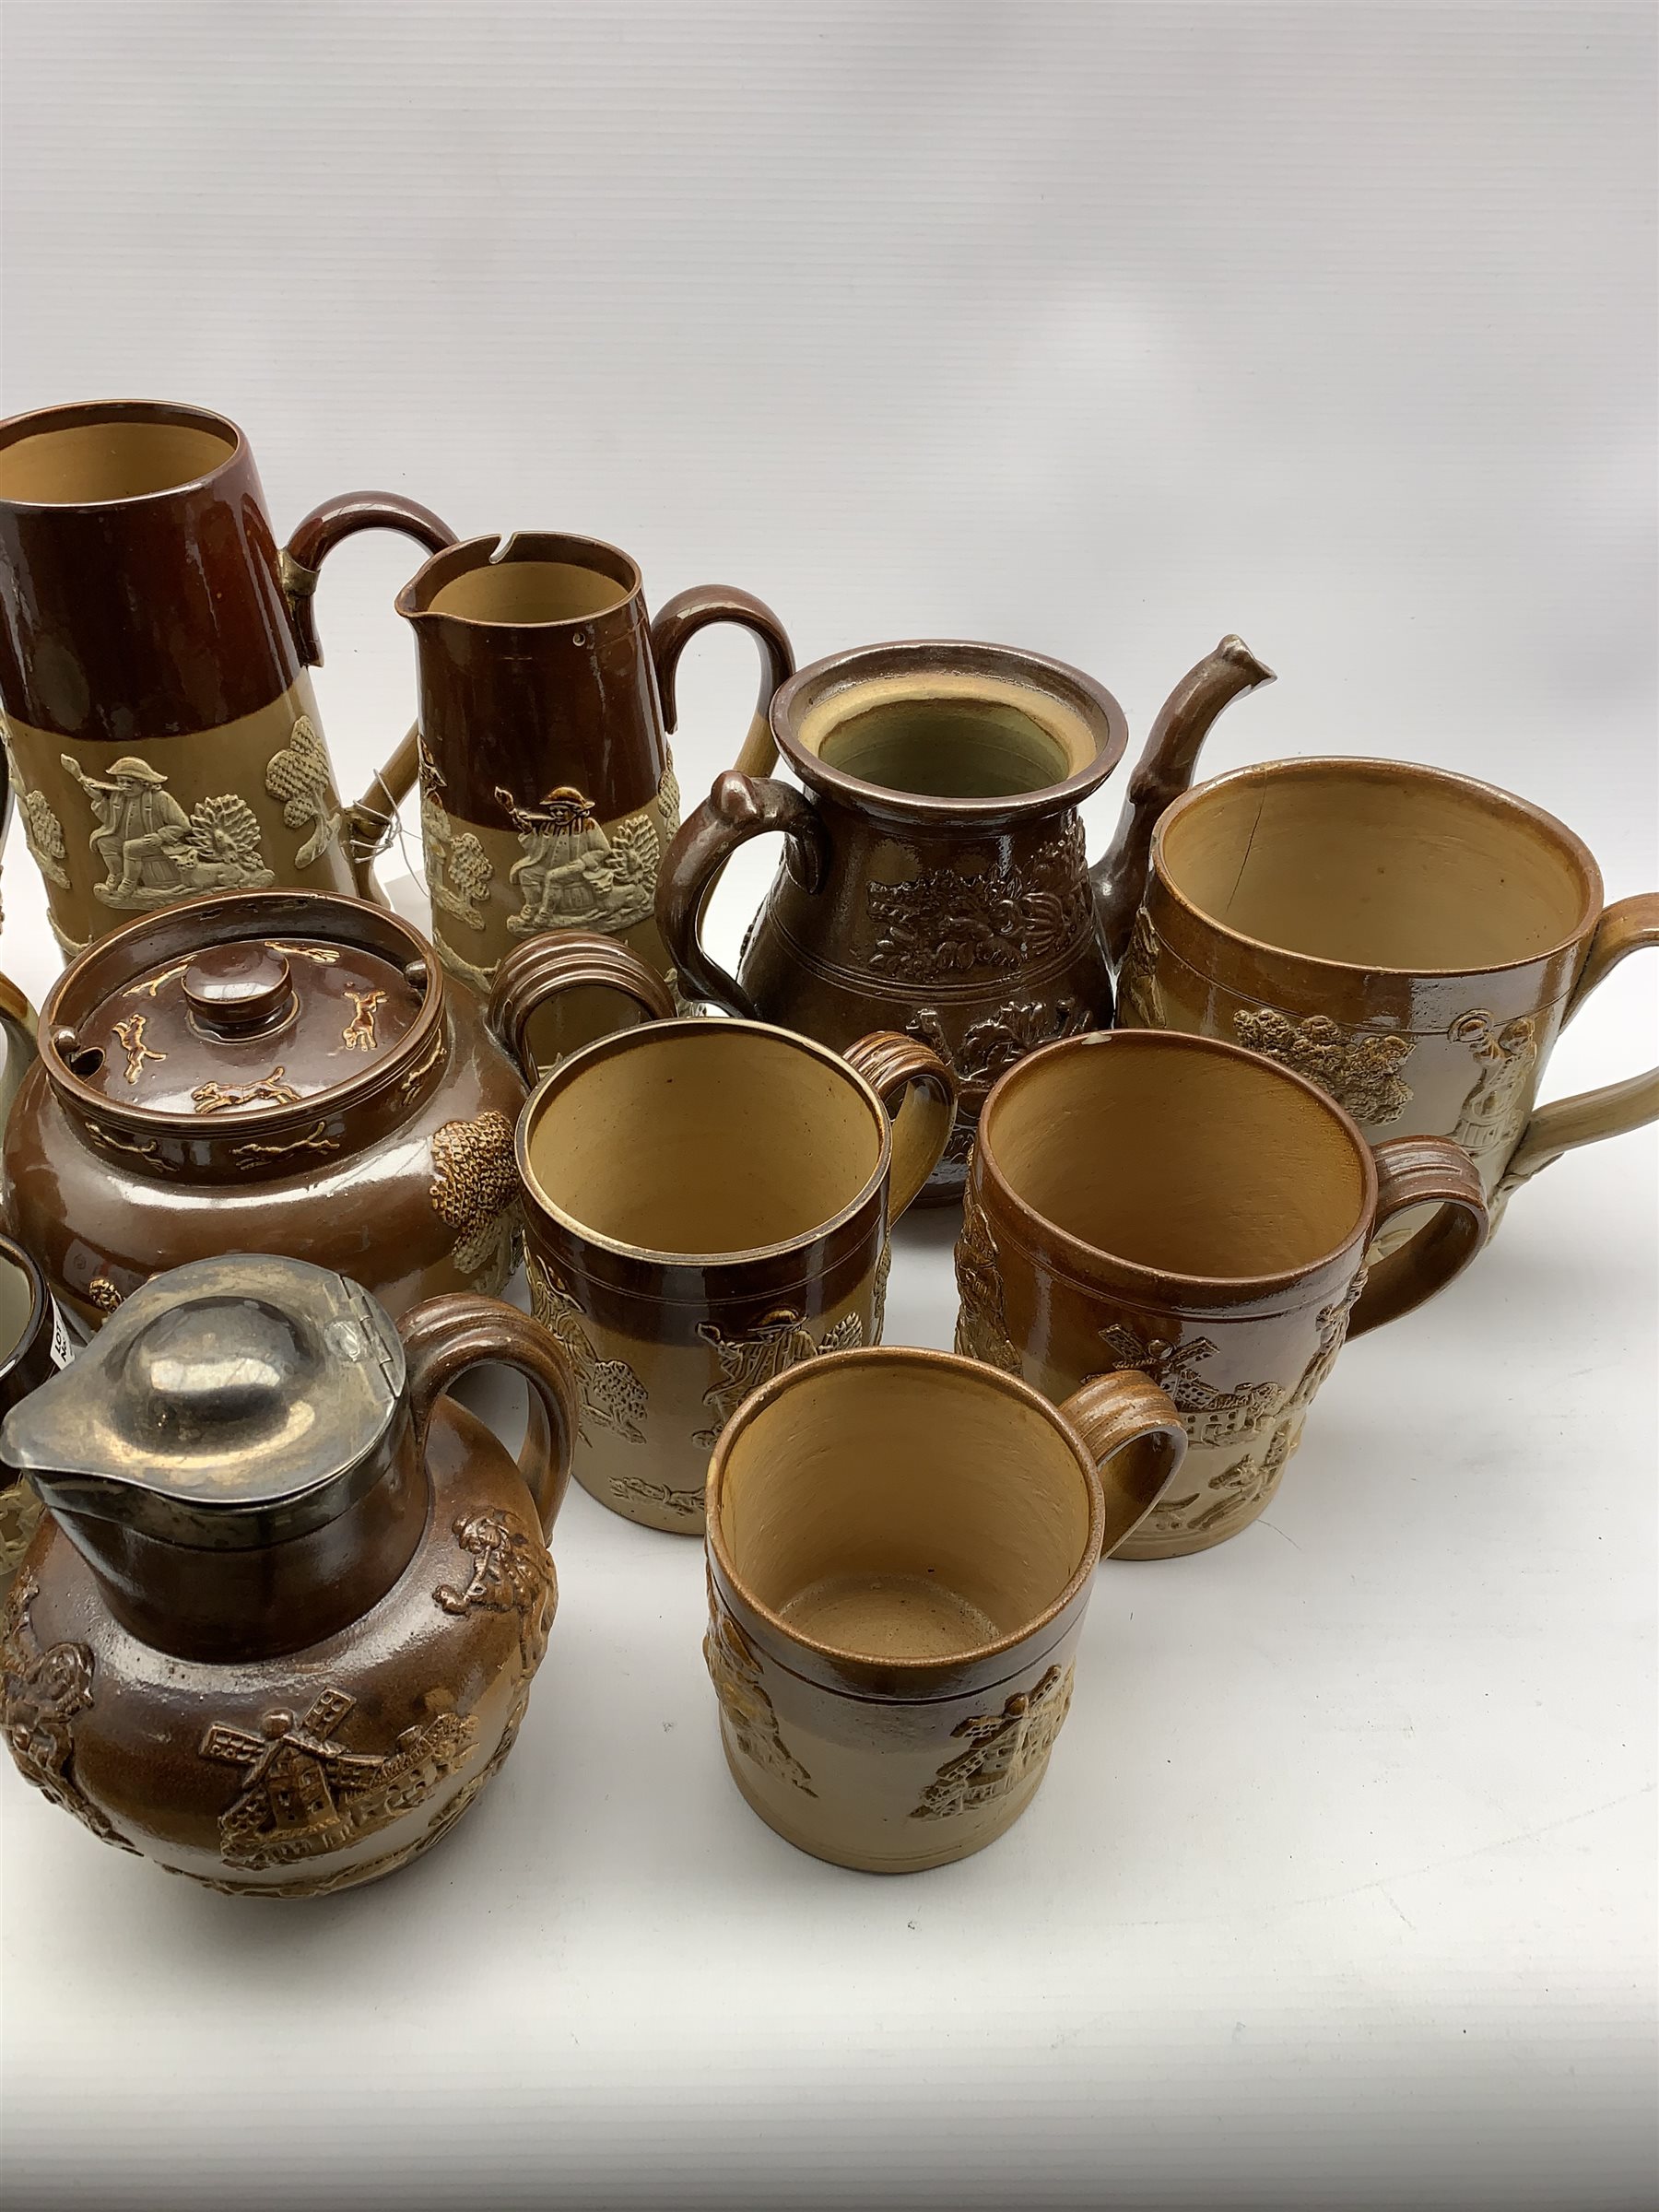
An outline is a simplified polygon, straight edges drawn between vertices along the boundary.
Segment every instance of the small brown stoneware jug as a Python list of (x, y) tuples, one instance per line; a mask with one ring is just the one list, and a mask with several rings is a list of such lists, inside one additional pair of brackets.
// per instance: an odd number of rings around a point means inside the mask
[[(100, 1838), (221, 1891), (286, 1897), (322, 1895), (388, 1874), (428, 1849), (459, 1819), (511, 1750), (548, 1638), (557, 1592), (545, 1540), (565, 1488), (575, 1414), (563, 1357), (537, 1324), (515, 1309), (468, 1295), (436, 1299), (406, 1316), (400, 1330), (355, 1283), (294, 1260), (237, 1255), (195, 1263), (149, 1285), (73, 1365), (12, 1410), (0, 1431), (0, 1466), (34, 1485), (49, 1509), (12, 1585), (0, 1647), (6, 1741), (23, 1777)], [(444, 1397), (463, 1371), (487, 1360), (516, 1368), (530, 1384), (530, 1428), (517, 1465), (485, 1426)]]
[(144, 917), (81, 954), (50, 992), (38, 1030), (40, 1058), (25, 1077), (4, 1139), (4, 1176), (8, 1225), (40, 1261), (65, 1312), (90, 1330), (151, 1274), (193, 1259), (238, 1249), (287, 1253), (354, 1276), (396, 1314), (441, 1290), (499, 1291), (513, 1265), (520, 1215), (512, 1142), (526, 1088), (466, 990), (446, 985), (429, 940), (391, 912), (351, 898), (274, 890), (219, 894)]
[[(761, 709), (794, 667), (789, 641), (771, 610), (738, 590), (707, 587), (680, 594), (649, 619), (639, 567), (624, 551), (585, 537), (540, 533), (472, 539), (434, 555), (400, 592), (395, 605), (415, 629), (419, 671), (418, 761), (423, 848), (435, 943), (449, 972), (487, 994), (501, 958), (527, 937), (570, 926), (615, 935), (664, 974), (669, 970), (653, 917), (659, 861), (679, 823), (679, 794), (664, 730), (675, 726), (675, 675), (681, 652), (699, 629), (727, 620), (750, 630), (764, 656)], [(388, 795), (399, 796), (411, 764), (402, 759), (387, 775)]]
[(1535, 1104), (1554, 1040), (1611, 969), (1637, 947), (1659, 944), (1659, 893), (1606, 904), (1595, 860), (1571, 830), (1542, 810), (1497, 788), (1419, 764), (1335, 758), (1277, 760), (1237, 771), (1187, 792), (1198, 743), (1192, 732), (1156, 733), (1135, 773), (1108, 872), (1107, 937), (1120, 968), (1120, 1022), (1187, 1030), (1240, 1042), (1314, 1080), (1374, 1138), (1431, 1134), (1454, 1138), (1476, 1160), (1495, 1220), (1518, 1185), (1569, 1149), (1659, 1119), (1659, 1068), (1566, 1100)]
[(782, 1836), (814, 1855), (873, 1872), (910, 1872), (962, 1858), (1000, 1836), (1031, 1802), (1070, 1703), (1076, 1651), (1099, 1559), (1133, 1535), (1182, 1465), (1186, 1443), (1171, 1399), (1140, 1373), (1097, 1377), (1056, 1410), (1024, 1382), (944, 1352), (896, 1348), (839, 1352), (780, 1374), (745, 1401), (716, 1443), (708, 1480), (709, 1668), (718, 1696), (726, 1762), (747, 1802)]
[[(904, 1030), (933, 1045), (955, 1070), (963, 1103), (950, 1149), (928, 1192), (935, 1202), (959, 1194), (980, 1107), (992, 1081), (1023, 1053), (1056, 1037), (1109, 1024), (1113, 1007), (1108, 962), (1097, 923), (1078, 806), (1106, 782), (1127, 741), (1119, 703), (1088, 676), (1033, 653), (982, 644), (927, 641), (872, 646), (818, 662), (785, 683), (770, 703), (771, 736), (806, 793), (777, 780), (728, 771), (687, 821), (665, 857), (658, 892), (658, 924), (684, 991), (748, 1018), (773, 1021), (838, 1048), (874, 1030)], [(732, 978), (704, 950), (698, 932), (709, 896), (733, 850), (764, 830), (784, 837), (784, 856)], [(1234, 637), (1183, 678), (1159, 722), (1192, 747), (1229, 701), (1270, 675)]]
[[(1488, 1229), (1479, 1179), (1466, 1153), (1442, 1137), (1401, 1138), (1371, 1148), (1351, 1118), (1313, 1084), (1258, 1054), (1217, 1041), (1158, 1031), (1114, 1031), (1063, 1041), (1030, 1056), (994, 1086), (981, 1120), (956, 1257), (960, 1302), (956, 1349), (1026, 1380), (1057, 1401), (1101, 1372), (1135, 1371), (1156, 1382), (1179, 1408), (1190, 1443), (1183, 1477), (1118, 1553), (1127, 1559), (1166, 1558), (1204, 1549), (1239, 1533), (1265, 1511), (1345, 1338), (1400, 1316), (1445, 1286), (1479, 1251)], [(1367, 1251), (1392, 1221), (1427, 1212), (1426, 1226), (1367, 1273)]]
[(279, 549), (245, 437), (232, 421), (203, 409), (159, 403), (115, 401), (47, 408), (0, 423), (0, 705), (24, 832), (46, 886), (52, 926), (66, 956), (140, 913), (208, 890), (289, 884), (320, 891), (373, 891), (362, 833), (379, 821), (341, 808), (305, 668), (320, 660), (309, 602), (324, 554), (354, 530), (384, 524), (435, 550), (453, 535), (430, 511), (392, 494), (353, 493), (315, 509)]
[[(24, 1250), (8, 1238), (0, 1237), (0, 1416), (68, 1362), (72, 1347), (39, 1266)], [(41, 1515), (39, 1497), (30, 1485), (0, 1465), (0, 1598), (9, 1587)]]
[(570, 932), (535, 941), (502, 962), (490, 1017), (505, 1038), (523, 1040), (523, 1012), (568, 992), (620, 993), (643, 1025), (615, 1031), (569, 1056), (538, 1085), (519, 1121), (516, 1157), (524, 1194), (526, 1265), (533, 1310), (562, 1344), (576, 1371), (583, 1403), (576, 1479), (618, 1515), (677, 1534), (700, 1534), (709, 1450), (735, 1407), (762, 1380), (823, 1351), (879, 1341), (892, 1227), (935, 1168), (950, 1133), (956, 1089), (946, 1064), (916, 1039), (877, 1033), (838, 1053), (768, 1024), (677, 1018), (663, 981), (615, 941)]

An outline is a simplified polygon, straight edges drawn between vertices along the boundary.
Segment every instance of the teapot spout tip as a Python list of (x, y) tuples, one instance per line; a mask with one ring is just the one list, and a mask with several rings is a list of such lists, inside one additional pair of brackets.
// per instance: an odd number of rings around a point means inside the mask
[(1242, 675), (1248, 687), (1252, 688), (1274, 682), (1277, 678), (1276, 672), (1253, 653), (1241, 636), (1230, 633), (1220, 641), (1216, 656), (1230, 662)]

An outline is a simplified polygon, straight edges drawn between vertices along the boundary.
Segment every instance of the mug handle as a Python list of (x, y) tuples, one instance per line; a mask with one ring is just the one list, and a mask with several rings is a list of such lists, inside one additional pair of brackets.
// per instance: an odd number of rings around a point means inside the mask
[(745, 988), (708, 953), (701, 937), (702, 915), (732, 853), (749, 840), (772, 831), (788, 839), (793, 872), (809, 892), (817, 893), (824, 878), (827, 853), (822, 827), (814, 807), (790, 785), (771, 777), (729, 770), (716, 777), (708, 799), (697, 807), (677, 832), (660, 865), (655, 909), (657, 926), (686, 997), (695, 996), (747, 1019), (763, 1018)]
[(1394, 1216), (1413, 1206), (1434, 1204), (1438, 1211), (1404, 1245), (1371, 1268), (1353, 1309), (1347, 1333), (1350, 1338), (1407, 1312), (1441, 1290), (1476, 1257), (1488, 1239), (1489, 1220), (1479, 1173), (1464, 1147), (1442, 1136), (1409, 1136), (1388, 1140), (1372, 1147), (1378, 1179), (1377, 1201), (1371, 1230), (1371, 1239)]
[(524, 941), (500, 961), (486, 1010), (487, 1025), (529, 1085), (537, 1083), (541, 1074), (529, 1046), (528, 1030), (532, 1018), (564, 992), (582, 987), (610, 989), (630, 1003), (646, 1020), (675, 1018), (677, 1008), (664, 979), (618, 941), (595, 932), (566, 930), (547, 933)]
[(874, 1088), (892, 1124), (892, 1157), (889, 1179), (888, 1225), (889, 1230), (910, 1206), (939, 1164), (954, 1125), (959, 1088), (953, 1071), (938, 1053), (917, 1040), (896, 1031), (873, 1032), (846, 1048), (841, 1057)]
[[(323, 501), (298, 523), (279, 558), (279, 573), (302, 664), (321, 666), (324, 658), (315, 625), (313, 600), (324, 559), (343, 539), (370, 527), (385, 527), (412, 537), (432, 555), (457, 543), (455, 535), (430, 509), (390, 492), (358, 491)], [(347, 853), (359, 895), (385, 903), (372, 873), (373, 861), (391, 840), (398, 806), (414, 786), (418, 764), (418, 726), (413, 724), (361, 800), (345, 809)]]
[(776, 614), (759, 599), (735, 587), (701, 586), (680, 592), (664, 604), (650, 626), (650, 648), (665, 729), (672, 735), (677, 728), (677, 676), (679, 660), (688, 643), (699, 630), (718, 622), (730, 622), (748, 630), (760, 647), (762, 668), (756, 709), (735, 766), (745, 772), (760, 776), (775, 766), (777, 756), (768, 715), (771, 698), (794, 669), (793, 647)]
[(1074, 1428), (1095, 1465), (1104, 1495), (1105, 1530), (1100, 1556), (1109, 1557), (1127, 1540), (1155, 1507), (1183, 1462), (1188, 1441), (1181, 1415), (1165, 1392), (1147, 1378), (1132, 1371), (1114, 1371), (1088, 1378), (1058, 1406), (1062, 1417)]
[[(1503, 1172), (1496, 1197), (1501, 1199), (1571, 1148), (1637, 1129), (1659, 1119), (1659, 1068), (1582, 1094), (1547, 1103), (1534, 1112)], [(1635, 950), (1659, 944), (1659, 892), (1628, 897), (1604, 912), (1567, 1007), (1564, 1020), (1570, 1021), (1612, 969)]]
[(558, 1343), (539, 1321), (503, 1301), (470, 1293), (450, 1293), (429, 1299), (406, 1312), (397, 1324), (407, 1363), (409, 1400), (418, 1455), (425, 1459), (430, 1418), (437, 1402), (468, 1369), (496, 1362), (521, 1372), (528, 1385), (529, 1406), (525, 1437), (516, 1465), (535, 1508), (544, 1537), (549, 1534), (568, 1487), (580, 1418), (580, 1401), (576, 1381)]
[(4, 1035), (6, 1054), (4, 1067), (0, 1072), (0, 1135), (6, 1130), (17, 1094), (37, 1054), (36, 1037), (39, 1018), (21, 988), (4, 973), (0, 973), (0, 1030)]

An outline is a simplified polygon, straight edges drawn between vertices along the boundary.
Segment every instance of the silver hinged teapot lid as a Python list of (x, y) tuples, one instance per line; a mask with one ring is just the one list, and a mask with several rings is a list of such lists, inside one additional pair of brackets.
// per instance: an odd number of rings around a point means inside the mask
[(251, 1548), (288, 1540), (333, 1520), (378, 1479), (404, 1399), (406, 1370), (402, 1343), (387, 1314), (365, 1290), (340, 1275), (292, 1258), (233, 1253), (191, 1263), (157, 1277), (131, 1295), (74, 1363), (19, 1403), (0, 1425), (0, 1467), (32, 1479), (49, 1507), (120, 1524), (159, 1539), (207, 1548)]

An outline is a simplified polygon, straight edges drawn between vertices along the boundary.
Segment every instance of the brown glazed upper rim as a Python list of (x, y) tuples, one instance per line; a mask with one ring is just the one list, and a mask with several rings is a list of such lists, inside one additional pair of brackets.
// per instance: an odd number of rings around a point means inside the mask
[[(705, 1540), (730, 1591), (785, 1645), (824, 1662), (840, 1674), (865, 1671), (902, 1685), (912, 1682), (954, 1696), (978, 1684), (982, 1668), (1063, 1627), (1065, 1615), (1088, 1588), (1099, 1562), (1105, 1527), (1104, 1493), (1093, 1461), (1062, 1410), (1022, 1379), (957, 1354), (926, 1347), (879, 1346), (825, 1353), (778, 1372), (744, 1400), (722, 1430), (712, 1449), (705, 1487)], [(1041, 1416), (1070, 1451), (1085, 1483), (1088, 1502), (1088, 1531), (1077, 1564), (1063, 1588), (1044, 1608), (1017, 1630), (958, 1653), (905, 1657), (858, 1652), (807, 1636), (759, 1599), (735, 1567), (724, 1540), (720, 1512), (727, 1462), (737, 1439), (789, 1391), (836, 1371), (843, 1373), (880, 1366), (941, 1371), (956, 1374), (977, 1388), (998, 1391)], [(972, 1681), (960, 1679), (971, 1668)]]
[[(1239, 1044), (1190, 1032), (1159, 1030), (1116, 1030), (1088, 1032), (1042, 1046), (1016, 1063), (994, 1085), (982, 1110), (974, 1152), (975, 1167), (1005, 1208), (1037, 1231), (1028, 1239), (1031, 1255), (1071, 1275), (1080, 1286), (1092, 1291), (1107, 1280), (1128, 1300), (1158, 1306), (1180, 1305), (1183, 1300), (1204, 1307), (1258, 1308), (1271, 1300), (1305, 1288), (1368, 1240), (1377, 1205), (1378, 1179), (1373, 1151), (1352, 1116), (1311, 1080)], [(1330, 1249), (1296, 1267), (1271, 1274), (1232, 1277), (1198, 1276), (1133, 1261), (1089, 1243), (1043, 1216), (1013, 1188), (995, 1160), (994, 1118), (999, 1100), (1022, 1081), (1036, 1080), (1057, 1055), (1101, 1050), (1212, 1053), (1248, 1064), (1300, 1094), (1343, 1129), (1361, 1164), (1362, 1194), (1359, 1215), (1350, 1229)]]
[[(1240, 767), (1208, 780), (1171, 801), (1154, 827), (1150, 865), (1164, 894), (1200, 927), (1276, 963), (1293, 963), (1340, 976), (1439, 979), (1497, 975), (1556, 959), (1583, 940), (1605, 909), (1605, 889), (1599, 866), (1588, 847), (1566, 824), (1535, 804), (1492, 784), (1429, 764), (1361, 757), (1316, 755), (1289, 757)], [(1201, 809), (1216, 793), (1248, 782), (1262, 782), (1308, 772), (1346, 774), (1364, 782), (1411, 781), (1427, 786), (1448, 787), (1495, 805), (1504, 814), (1525, 820), (1552, 839), (1580, 870), (1585, 896), (1575, 928), (1558, 942), (1514, 959), (1475, 968), (1394, 967), (1334, 959), (1257, 939), (1216, 918), (1183, 893), (1165, 862), (1166, 833), (1184, 817)]]
[(100, 423), (147, 422), (205, 430), (227, 438), (229, 450), (210, 468), (159, 489), (111, 500), (62, 501), (20, 500), (0, 493), (0, 506), (21, 512), (97, 512), (108, 510), (135, 510), (149, 504), (159, 504), (209, 485), (250, 457), (245, 435), (236, 422), (214, 410), (183, 403), (129, 399), (65, 403), (17, 415), (0, 421), (0, 453), (25, 439)]
[[(394, 611), (413, 621), (430, 616), (484, 629), (549, 633), (583, 629), (618, 614), (643, 593), (642, 572), (631, 555), (610, 543), (577, 534), (537, 531), (518, 531), (480, 535), (454, 543), (431, 555), (398, 591), (394, 602)], [(515, 559), (564, 562), (609, 578), (618, 587), (616, 601), (592, 614), (514, 621), (431, 608), (429, 599), (460, 576), (488, 567), (511, 565)]]
[[(91, 943), (59, 977), (42, 1002), (37, 1030), (39, 1060), (53, 1089), (90, 1120), (181, 1138), (223, 1140), (252, 1134), (263, 1137), (373, 1101), (402, 1077), (432, 1043), (445, 1018), (442, 971), (435, 949), (418, 929), (387, 908), (342, 893), (277, 888), (212, 892), (147, 913)], [(54, 1043), (55, 1031), (75, 1029), (91, 1008), (153, 966), (233, 938), (301, 936), (366, 947), (406, 967), (418, 963), (426, 971), (421, 1006), (407, 1029), (386, 1053), (363, 1069), (285, 1108), (265, 1104), (214, 1112), (209, 1132), (199, 1116), (113, 1099), (76, 1076)]]
[[(1022, 648), (979, 641), (930, 639), (895, 641), (845, 650), (808, 665), (781, 684), (770, 703), (770, 722), (776, 744), (803, 782), (865, 811), (936, 828), (982, 827), (1053, 814), (1064, 806), (1076, 806), (1101, 785), (1120, 762), (1129, 740), (1126, 716), (1116, 699), (1100, 682), (1071, 665)], [(1104, 719), (1107, 735), (1093, 762), (1059, 782), (1027, 792), (984, 796), (955, 796), (902, 791), (855, 776), (825, 761), (796, 739), (795, 724), (836, 688), (930, 669), (1017, 682), (1055, 693), (1089, 719)]]
[[(842, 1054), (809, 1038), (776, 1025), (736, 1018), (688, 1017), (651, 1022), (608, 1034), (573, 1051), (538, 1081), (517, 1119), (514, 1140), (515, 1163), (526, 1198), (583, 1246), (611, 1254), (636, 1266), (709, 1275), (803, 1253), (853, 1224), (886, 1189), (891, 1164), (891, 1122), (873, 1087)], [(875, 1124), (879, 1147), (876, 1168), (853, 1199), (827, 1219), (782, 1241), (763, 1246), (703, 1253), (677, 1252), (629, 1243), (605, 1235), (554, 1202), (533, 1173), (529, 1157), (530, 1136), (547, 1098), (599, 1062), (675, 1034), (710, 1035), (746, 1034), (782, 1043), (823, 1062), (862, 1094)]]

